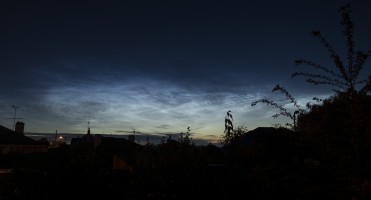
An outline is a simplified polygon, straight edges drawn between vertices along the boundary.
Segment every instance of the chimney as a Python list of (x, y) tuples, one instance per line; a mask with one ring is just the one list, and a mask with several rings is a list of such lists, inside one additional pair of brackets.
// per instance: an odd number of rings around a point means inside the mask
[(24, 123), (23, 122), (19, 122), (19, 121), (16, 123), (15, 132), (20, 134), (23, 135), (24, 135)]

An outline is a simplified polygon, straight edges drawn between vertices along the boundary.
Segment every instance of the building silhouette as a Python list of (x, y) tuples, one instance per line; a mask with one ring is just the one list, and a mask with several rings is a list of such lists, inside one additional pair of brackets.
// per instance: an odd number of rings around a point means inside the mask
[(0, 125), (0, 154), (11, 154), (18, 153), (22, 154), (26, 153), (47, 152), (48, 150), (48, 144), (43, 143), (23, 135), (24, 126), (24, 122), (19, 122), (21, 123), (17, 123), (17, 131), (14, 131), (5, 127)]

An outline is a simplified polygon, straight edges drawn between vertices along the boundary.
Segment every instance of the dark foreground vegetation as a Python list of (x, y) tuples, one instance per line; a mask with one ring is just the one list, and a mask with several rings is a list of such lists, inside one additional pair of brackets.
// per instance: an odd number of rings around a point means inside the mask
[[(13, 168), (14, 172), (0, 177), (0, 199), (85, 199), (89, 198), (100, 199), (178, 199), (201, 198), (230, 199), (240, 198), (253, 199), (370, 199), (371, 195), (371, 151), (370, 140), (371, 121), (370, 98), (366, 97), (368, 104), (363, 104), (368, 110), (361, 113), (362, 122), (354, 126), (338, 119), (346, 120), (349, 114), (341, 107), (336, 106), (338, 99), (337, 97), (303, 117), (304, 131), (294, 132), (284, 128), (260, 128), (247, 132), (240, 128), (235, 131), (223, 147), (218, 147), (214, 145), (196, 146), (189, 140), (167, 140), (162, 144), (157, 145), (149, 144), (143, 146), (127, 140), (105, 142), (95, 148), (89, 145), (69, 146), (51, 149), (48, 153), (1, 155), (1, 168)], [(332, 105), (338, 113), (334, 116), (330, 116)], [(308, 124), (314, 129), (307, 129)], [(312, 135), (308, 130), (315, 130)], [(322, 126), (323, 121), (327, 126)]]
[[(308, 82), (316, 84), (329, 84), (336, 88), (334, 95), (304, 109), (300, 108), (293, 97), (282, 87), (276, 87), (273, 91), (282, 91), (298, 109), (291, 113), (271, 100), (258, 100), (255, 104), (261, 102), (276, 106), (280, 112), (274, 117), (283, 116), (287, 117), (293, 121), (287, 124), (289, 128), (260, 128), (247, 132), (244, 127), (233, 128), (231, 113), (227, 112), (226, 123), (226, 132), (222, 139), (222, 148), (214, 145), (200, 146), (194, 145), (187, 134), (175, 139), (170, 138), (159, 145), (149, 144), (143, 146), (127, 140), (107, 141), (96, 147), (88, 143), (75, 146), (66, 145), (60, 148), (50, 149), (48, 153), (0, 155), (0, 168), (13, 168), (14, 172), (0, 177), (0, 200), (13, 199), (156, 199), (248, 199), (255, 200), (270, 199), (303, 200), (321, 199), (352, 200), (371, 200), (371, 114), (371, 77), (364, 81), (357, 81), (358, 75), (369, 54), (360, 52), (354, 52), (352, 34), (353, 27), (349, 15), (349, 6), (345, 6), (341, 10), (347, 43), (348, 65), (344, 64), (319, 32), (313, 33), (329, 51), (339, 73), (333, 71), (309, 61), (298, 60), (296, 64), (307, 64), (321, 70), (324, 74), (297, 73), (293, 76), (305, 76)], [(335, 79), (331, 79), (328, 75), (334, 75)]]

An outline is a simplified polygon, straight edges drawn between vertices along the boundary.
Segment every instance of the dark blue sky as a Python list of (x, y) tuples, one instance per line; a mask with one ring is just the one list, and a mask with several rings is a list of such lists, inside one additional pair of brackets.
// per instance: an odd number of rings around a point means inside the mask
[[(314, 96), (327, 96), (332, 94), (331, 88), (311, 86), (299, 78), (293, 79), (289, 76), (296, 71), (304, 71), (305, 67), (294, 66), (294, 60), (303, 58), (333, 67), (326, 51), (310, 32), (319, 29), (341, 55), (345, 52), (345, 42), (338, 9), (349, 1), (255, 1), (223, 1), (127, 1), (109, 2), (51, 1), (40, 3), (2, 3), (0, 7), (0, 70), (0, 124), (12, 128), (13, 121), (5, 118), (13, 117), (14, 111), (9, 105), (19, 105), (17, 117), (24, 118), (26, 132), (58, 132), (81, 133), (86, 131), (87, 121), (91, 121), (92, 132), (117, 134), (135, 130), (144, 133), (159, 134), (185, 132), (189, 125), (194, 138), (217, 140), (223, 132), (225, 112), (232, 109), (236, 125), (245, 125), (249, 130), (259, 126), (269, 126), (280, 121), (270, 118), (276, 111), (264, 105), (251, 107), (251, 102), (261, 98), (271, 98), (283, 103), (281, 95), (270, 92), (277, 83), (286, 87), (303, 105)], [(350, 2), (352, 6), (352, 17), (355, 24), (355, 35), (356, 49), (366, 51), (371, 49), (370, 3)], [(370, 74), (370, 65), (368, 61), (362, 74)]]

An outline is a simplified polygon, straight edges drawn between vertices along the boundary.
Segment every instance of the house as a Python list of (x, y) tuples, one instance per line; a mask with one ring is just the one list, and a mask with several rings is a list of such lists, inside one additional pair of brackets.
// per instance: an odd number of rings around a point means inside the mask
[(4, 154), (19, 153), (23, 154), (27, 153), (46, 152), (48, 151), (48, 145), (40, 142), (31, 138), (24, 136), (23, 129), (24, 127), (24, 123), (16, 123), (21, 127), (17, 127), (14, 129), (18, 131), (14, 131), (5, 127), (0, 125), (0, 154)]

